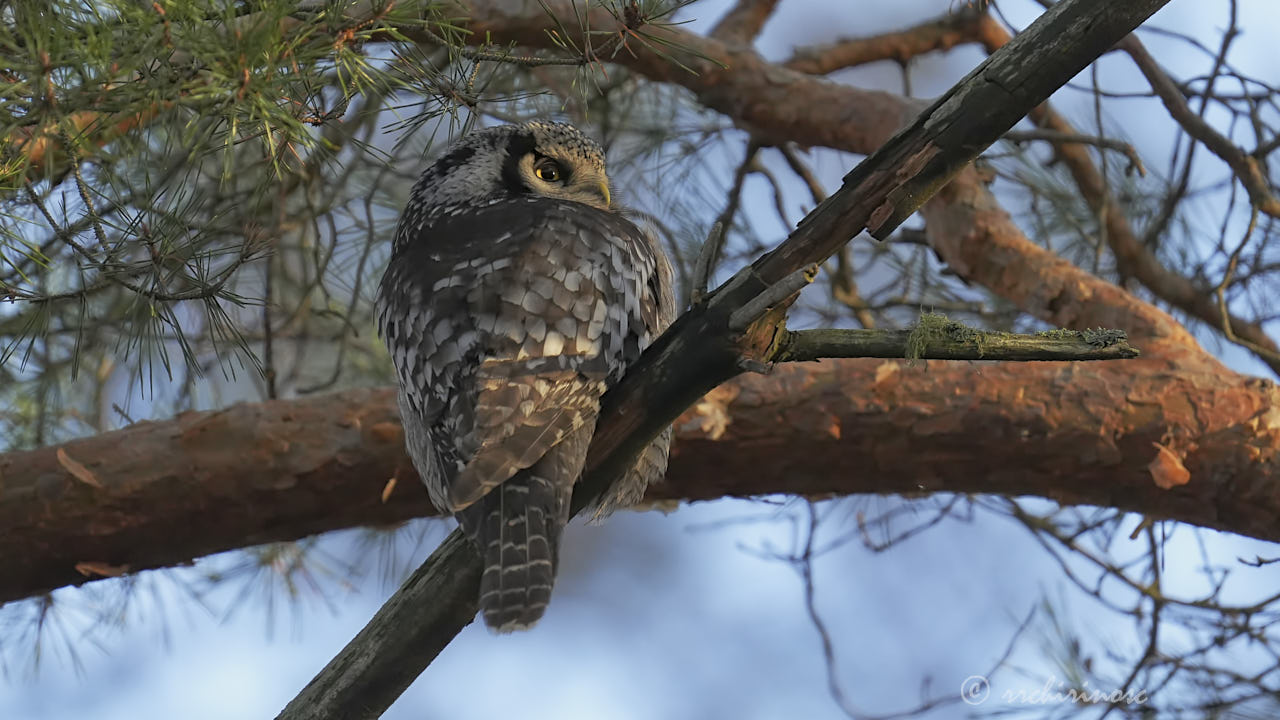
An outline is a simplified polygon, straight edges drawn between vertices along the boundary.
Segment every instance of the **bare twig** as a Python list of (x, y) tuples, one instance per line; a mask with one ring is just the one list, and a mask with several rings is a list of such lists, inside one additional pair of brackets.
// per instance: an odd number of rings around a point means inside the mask
[[(1111, 196), (1102, 177), (1087, 151), (1075, 143), (1055, 143), (1055, 154), (1069, 170), (1080, 193), (1105, 226), (1105, 238), (1115, 256), (1119, 271), (1136, 279), (1159, 298), (1184, 312), (1217, 328), (1220, 324), (1220, 310), (1211, 293), (1184, 276), (1166, 267), (1151, 249), (1153, 233), (1159, 232), (1171, 217), (1177, 201), (1185, 191), (1190, 174), (1191, 151), (1189, 150), (1177, 183), (1144, 237), (1140, 238), (1121, 209), (1124, 205)], [(1280, 375), (1280, 363), (1275, 358), (1280, 349), (1259, 324), (1232, 314), (1230, 320), (1232, 332), (1276, 373)], [(1047, 102), (1029, 112), (1030, 118), (1043, 130), (1078, 136), (1078, 131)], [(1010, 40), (1008, 33), (996, 27), (989, 37), (988, 49), (994, 51)]]
[(1273, 192), (1270, 182), (1258, 160), (1216, 130), (1197, 113), (1191, 110), (1177, 85), (1163, 70), (1136, 36), (1128, 36), (1118, 44), (1134, 61), (1170, 114), (1187, 132), (1228, 165), (1248, 193), (1251, 201), (1263, 214), (1280, 218), (1280, 200)]
[(1112, 138), (1076, 134), (1049, 129), (1040, 129), (1025, 131), (1012, 131), (1005, 134), (1005, 139), (1016, 142), (1047, 141), (1054, 143), (1084, 144), (1106, 149), (1115, 150), (1125, 155), (1129, 162), (1127, 173), (1135, 171), (1141, 176), (1146, 176), (1147, 172), (1136, 150), (1130, 143)]
[(693, 277), (692, 302), (696, 304), (706, 295), (725, 240), (732, 228), (741, 200), (741, 196), (746, 177), (751, 173), (760, 145), (749, 140), (744, 158), (735, 171), (733, 181), (726, 201), (726, 205), (717, 218), (700, 251), (695, 266)]
[(814, 280), (820, 267), (816, 264), (796, 271), (770, 287), (730, 314), (727, 327), (732, 331), (742, 331), (761, 318), (772, 308), (789, 306), (795, 295)]
[[(776, 558), (789, 564), (800, 574), (803, 590), (805, 611), (818, 636), (822, 648), (828, 692), (841, 711), (852, 720), (901, 720), (917, 717), (937, 708), (975, 699), (960, 693), (951, 692), (938, 694), (932, 698), (923, 700), (913, 707), (886, 714), (869, 714), (857, 709), (845, 694), (838, 677), (834, 645), (825, 622), (817, 608), (813, 562), (822, 551), (816, 544), (820, 520), (815, 503), (808, 500), (803, 546), (790, 555), (773, 554)], [(1003, 652), (981, 678), (984, 683), (994, 677), (1008, 659), (1036, 613), (1034, 606), (1012, 634)], [(989, 691), (989, 686), (971, 689), (978, 692)], [(935, 520), (947, 517), (944, 511)], [(986, 696), (975, 696), (980, 702)]]
[(1227, 339), (1255, 353), (1264, 359), (1276, 364), (1280, 364), (1280, 352), (1254, 343), (1237, 336), (1233, 329), (1233, 319), (1227, 305), (1226, 290), (1235, 273), (1241, 253), (1247, 244), (1257, 225), (1259, 209), (1255, 204), (1251, 209), (1250, 219), (1243, 237), (1229, 257), (1222, 279), (1214, 290), (1221, 319), (1220, 328)]
[(692, 278), (691, 304), (695, 304), (701, 301), (707, 294), (715, 256), (717, 256), (727, 234), (727, 227), (718, 219), (711, 227), (701, 247), (695, 263)]

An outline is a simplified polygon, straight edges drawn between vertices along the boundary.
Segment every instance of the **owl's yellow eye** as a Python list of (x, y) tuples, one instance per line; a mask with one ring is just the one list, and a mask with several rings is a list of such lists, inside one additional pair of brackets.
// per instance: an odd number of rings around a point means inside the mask
[(536, 176), (541, 180), (548, 182), (559, 182), (562, 178), (561, 172), (558, 166), (553, 162), (545, 162), (538, 165), (534, 171)]

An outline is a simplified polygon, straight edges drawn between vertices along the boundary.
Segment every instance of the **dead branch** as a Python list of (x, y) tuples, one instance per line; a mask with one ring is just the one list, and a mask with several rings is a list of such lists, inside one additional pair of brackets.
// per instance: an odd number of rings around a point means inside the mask
[(1049, 331), (1033, 334), (1022, 334), (976, 330), (935, 315), (925, 316), (917, 327), (907, 330), (815, 330), (789, 331), (779, 342), (778, 362), (810, 361), (833, 358), (891, 358), (993, 361), (1079, 361), (1138, 358), (1140, 352), (1128, 344), (1123, 332), (1108, 330), (1082, 331)]

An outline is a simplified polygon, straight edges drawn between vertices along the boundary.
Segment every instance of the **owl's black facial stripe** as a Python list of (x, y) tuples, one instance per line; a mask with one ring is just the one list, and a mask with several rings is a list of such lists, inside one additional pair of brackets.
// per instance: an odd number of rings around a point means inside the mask
[(449, 174), (453, 170), (469, 161), (476, 153), (476, 148), (469, 146), (461, 146), (438, 159), (435, 166), (435, 171), (439, 177), (443, 177)]
[(519, 171), (520, 160), (525, 156), (536, 151), (536, 142), (532, 133), (518, 133), (511, 134), (506, 147), (502, 171), (502, 180), (507, 189), (514, 193), (526, 193), (530, 191), (521, 178)]

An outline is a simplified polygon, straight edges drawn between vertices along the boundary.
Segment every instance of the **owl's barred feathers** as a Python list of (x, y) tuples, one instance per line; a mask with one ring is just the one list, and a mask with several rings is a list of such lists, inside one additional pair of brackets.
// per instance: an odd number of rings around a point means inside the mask
[[(532, 122), (480, 130), (458, 141), (422, 175), (401, 218), (377, 300), (379, 329), (395, 363), (407, 448), (434, 504), (454, 514), (485, 557), (479, 602), (487, 624), (500, 632), (527, 627), (541, 616), (551, 595), (559, 537), (568, 517), (573, 485), (579, 480), (598, 414), (600, 398), (672, 319), (674, 312), (670, 269), (658, 243), (612, 208), (602, 150), (571, 125)], [(638, 501), (647, 483), (664, 473), (669, 435), (665, 433), (606, 494), (603, 507)]]

